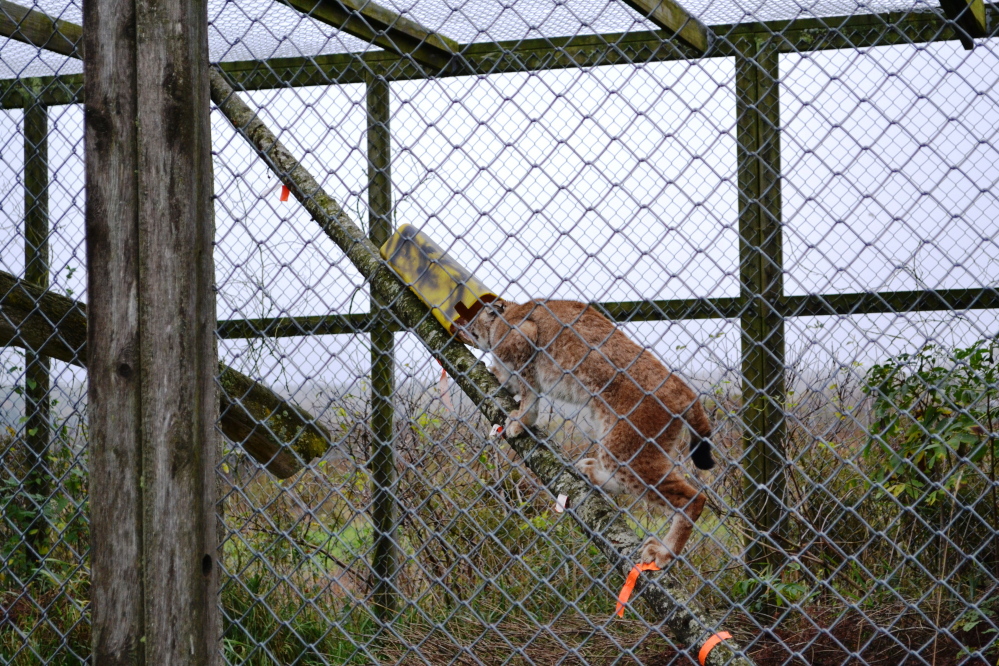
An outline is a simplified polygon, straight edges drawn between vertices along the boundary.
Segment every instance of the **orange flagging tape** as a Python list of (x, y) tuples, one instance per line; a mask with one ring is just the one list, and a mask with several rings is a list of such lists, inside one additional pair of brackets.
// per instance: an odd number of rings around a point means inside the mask
[(705, 666), (706, 659), (711, 651), (722, 641), (732, 637), (729, 632), (720, 632), (711, 636), (703, 645), (699, 652), (698, 659), (701, 666)]
[(658, 571), (659, 569), (655, 562), (644, 563), (636, 564), (629, 573), (623, 586), (618, 596), (618, 601), (615, 613), (619, 617), (623, 617), (624, 613), (624, 606), (628, 601), (634, 589), (641, 571)]
[(289, 200), (290, 192), (289, 187), (282, 185), (282, 188), (280, 196), (280, 201), (285, 202)]

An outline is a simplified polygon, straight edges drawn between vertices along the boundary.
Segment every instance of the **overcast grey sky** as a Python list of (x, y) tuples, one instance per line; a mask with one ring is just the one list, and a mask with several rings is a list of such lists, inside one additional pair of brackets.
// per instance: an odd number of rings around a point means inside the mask
[[(738, 255), (733, 62), (720, 60), (392, 83), (393, 178), (396, 223), (412, 223), (423, 229), (497, 292), (514, 300), (536, 297), (618, 300), (738, 295)], [(997, 44), (985, 43), (969, 54), (954, 43), (781, 57), (785, 288), (787, 294), (991, 286), (999, 277), (999, 106)], [(219, 318), (366, 312), (369, 302), (358, 275), (294, 200), (280, 203), (276, 182), (218, 112), (214, 113)], [(367, 175), (363, 86), (256, 92), (244, 95), (287, 145), (363, 226)], [(933, 341), (954, 345), (999, 332), (994, 312), (962, 316), (931, 314), (801, 319), (788, 322), (788, 354), (813, 369), (874, 360)], [(84, 295), (82, 114), (77, 106), (52, 108), (50, 145), (52, 244), (56, 288)], [(307, 385), (348, 382), (367, 373), (367, 338), (329, 337), (277, 340), (266, 347), (279, 355), (261, 359), (242, 342), (221, 342), (222, 357), (292, 391)], [(711, 321), (628, 324), (627, 330), (684, 375), (710, 380), (737, 376), (738, 322)], [(20, 111), (0, 113), (0, 269), (20, 275), (22, 268)], [(400, 334), (399, 370), (429, 382), (437, 368), (413, 340)]]

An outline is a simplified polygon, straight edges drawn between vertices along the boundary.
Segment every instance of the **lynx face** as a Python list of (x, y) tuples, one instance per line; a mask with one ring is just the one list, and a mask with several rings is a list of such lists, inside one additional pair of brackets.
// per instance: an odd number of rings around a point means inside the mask
[(495, 343), (490, 339), (493, 326), (502, 315), (506, 307), (506, 302), (499, 298), (483, 306), (470, 322), (459, 321), (457, 325), (458, 330), (457, 335), (458, 339), (464, 344), (472, 346), (484, 351), (490, 351)]

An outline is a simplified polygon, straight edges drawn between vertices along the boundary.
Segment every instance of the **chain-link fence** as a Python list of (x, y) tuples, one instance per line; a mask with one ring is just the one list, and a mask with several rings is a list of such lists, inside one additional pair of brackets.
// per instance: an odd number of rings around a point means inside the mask
[[(996, 6), (973, 2), (779, 3), (610, 1), (399, 3), (209, 1), (221, 458), (219, 468), (221, 658), (231, 664), (995, 664), (999, 656), (999, 327), (999, 49)], [(83, 79), (80, 4), (48, 0), (25, 8), (0, 0), (0, 343), (0, 509), (0, 664), (85, 663), (91, 653)], [(404, 224), (418, 229), (501, 300), (482, 299), (448, 332), (377, 251)], [(626, 576), (637, 587), (620, 607)], [(666, 571), (632, 571), (649, 560)]]

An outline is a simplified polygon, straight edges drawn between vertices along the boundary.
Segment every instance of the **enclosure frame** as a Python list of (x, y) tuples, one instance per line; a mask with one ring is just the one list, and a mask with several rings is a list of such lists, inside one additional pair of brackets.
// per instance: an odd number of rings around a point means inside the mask
[[(789, 463), (784, 447), (784, 321), (793, 317), (919, 312), (923, 311), (999, 309), (999, 290), (990, 288), (783, 295), (779, 89), (779, 54), (970, 40), (967, 30), (941, 10), (709, 26), (713, 36), (705, 54), (663, 32), (642, 32), (456, 45), (453, 58), (438, 70), (420, 62), (413, 54), (387, 51), (216, 63), (215, 67), (236, 92), (359, 83), (366, 85), (369, 177), (369, 239), (379, 246), (392, 231), (391, 150), (389, 86), (392, 81), (592, 67), (710, 58), (735, 58), (735, 80), (740, 253), (740, 296), (733, 298), (705, 298), (593, 303), (614, 321), (656, 321), (698, 319), (724, 319), (740, 321), (746, 485), (749, 492), (747, 514), (758, 533), (748, 545), (751, 564), (759, 570), (780, 566), (784, 472)], [(373, 511), (376, 537), (373, 568), (382, 584), (374, 592), (380, 618), (389, 622), (400, 602), (390, 582), (401, 556), (391, 537), (398, 512), (391, 491), (395, 482), (391, 399), (394, 389), (393, 333), (403, 330), (382, 301), (372, 296), (370, 314), (219, 320), (218, 335), (223, 339), (369, 333), (371, 342), (371, 399)], [(25, 109), (25, 184), (35, 212), (26, 219), (26, 280), (47, 288), (47, 221), (43, 201), (47, 187), (45, 159), (46, 106), (83, 103), (83, 75), (0, 80), (0, 109)], [(41, 387), (48, 385), (47, 356), (30, 357), (29, 376)], [(986, 10), (993, 40), (999, 19), (997, 5), (988, 4)], [(33, 413), (43, 414), (44, 400), (30, 396)], [(59, 51), (79, 57), (76, 43)]]

